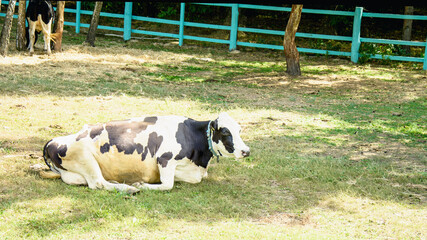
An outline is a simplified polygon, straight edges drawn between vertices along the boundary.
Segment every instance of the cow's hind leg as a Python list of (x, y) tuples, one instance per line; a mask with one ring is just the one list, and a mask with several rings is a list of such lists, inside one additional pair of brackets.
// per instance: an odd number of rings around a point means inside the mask
[(48, 39), (47, 41), (47, 36), (43, 34), (44, 46), (43, 50), (46, 51), (47, 49), (47, 43)]
[(85, 176), (85, 181), (86, 179), (89, 187), (89, 188), (94, 189), (105, 189), (110, 191), (114, 191), (115, 190), (121, 192), (125, 192), (131, 194), (132, 194), (136, 193), (140, 191), (138, 188), (125, 184), (110, 182), (105, 180), (101, 174), (101, 177), (87, 176)]
[[(111, 191), (117, 190), (115, 191), (125, 192), (133, 194), (134, 193), (139, 192), (139, 189), (128, 185), (127, 184), (113, 183), (106, 181), (103, 176), (100, 168), (97, 161), (91, 153), (87, 152), (86, 153), (82, 153), (78, 156), (74, 155), (74, 159), (71, 161), (63, 161), (62, 166), (68, 171), (61, 171), (61, 177), (64, 182), (71, 184), (87, 184), (89, 188), (94, 189), (105, 189)], [(68, 175), (62, 176), (63, 172), (67, 172)], [(72, 183), (66, 182), (68, 181)]]
[(61, 179), (66, 183), (72, 185), (87, 185), (87, 182), (85, 178), (81, 175), (80, 174), (67, 171), (61, 170)]
[(48, 52), (47, 53), (49, 56), (51, 53), (50, 45), (51, 37), (51, 29), (52, 19), (47, 23), (45, 23), (42, 19), (41, 15), (38, 16), (39, 21), (41, 24), (42, 30), (44, 37), (44, 50)]
[(30, 18), (28, 18), (29, 30), (29, 51), (30, 55), (33, 55), (34, 51), (35, 38), (36, 22), (30, 20)]

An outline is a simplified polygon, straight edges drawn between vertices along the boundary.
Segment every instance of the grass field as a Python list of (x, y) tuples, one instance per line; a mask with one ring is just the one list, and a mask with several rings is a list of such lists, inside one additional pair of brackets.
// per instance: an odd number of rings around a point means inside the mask
[[(38, 50), (34, 56), (11, 49), (9, 56), (0, 60), (0, 239), (427, 239), (427, 93), (427, 73), (416, 67), (393, 65), (355, 65), (344, 59), (302, 56), (302, 77), (286, 76), (283, 53), (264, 50), (234, 54), (226, 51), (226, 47), (201, 47), (188, 44), (180, 49), (175, 42), (154, 42), (133, 40), (126, 43), (111, 37), (99, 37), (96, 48), (80, 45), (86, 36), (68, 34), (64, 40), (63, 52), (48, 56)], [(59, 180), (45, 180), (29, 170), (29, 166), (42, 162), (42, 146), (51, 138), (76, 132), (86, 123), (94, 123), (147, 115), (183, 115), (199, 120), (215, 119), (220, 111), (226, 111), (243, 126), (242, 138), (251, 148), (252, 156), (243, 160), (223, 159), (209, 167), (209, 178), (196, 185), (177, 183), (173, 190), (165, 192), (144, 191), (133, 196), (124, 194), (67, 185)]]

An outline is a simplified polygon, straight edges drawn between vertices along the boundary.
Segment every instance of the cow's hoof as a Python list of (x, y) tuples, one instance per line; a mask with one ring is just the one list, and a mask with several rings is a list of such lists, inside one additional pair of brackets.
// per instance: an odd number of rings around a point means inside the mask
[(129, 187), (129, 189), (127, 191), (128, 194), (134, 194), (139, 192), (141, 190), (135, 187)]
[(138, 188), (139, 189), (143, 187), (144, 185), (144, 183), (142, 182), (136, 182), (132, 184), (132, 186)]
[(44, 171), (44, 170), (39, 172), (40, 177), (44, 179), (57, 179), (61, 178), (61, 175), (53, 172), (49, 170), (50, 171)]

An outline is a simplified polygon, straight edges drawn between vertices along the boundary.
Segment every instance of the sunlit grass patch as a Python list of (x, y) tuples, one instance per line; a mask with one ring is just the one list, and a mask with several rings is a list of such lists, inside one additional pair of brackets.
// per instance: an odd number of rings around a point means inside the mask
[(423, 219), (422, 212), (416, 210), (407, 205), (397, 204), (391, 201), (377, 202), (364, 197), (352, 196), (344, 192), (335, 196), (331, 196), (320, 202), (319, 206), (310, 210), (311, 215), (315, 213), (317, 222), (321, 225), (326, 224), (328, 227), (320, 227), (325, 231), (327, 231), (335, 236), (340, 235), (347, 238), (371, 238), (371, 236), (386, 236), (392, 238), (403, 239), (407, 238), (422, 239), (424, 234), (419, 230), (426, 226), (421, 219)]

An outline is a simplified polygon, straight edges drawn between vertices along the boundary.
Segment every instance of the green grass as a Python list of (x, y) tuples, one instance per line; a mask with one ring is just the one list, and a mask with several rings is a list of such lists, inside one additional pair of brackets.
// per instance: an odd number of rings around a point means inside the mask
[[(426, 239), (426, 150), (426, 73), (415, 68), (353, 65), (347, 60), (304, 56), (301, 61), (303, 77), (286, 76), (282, 53), (259, 51), (230, 54), (224, 46), (211, 47), (179, 46), (173, 43), (163, 44), (146, 41), (130, 41), (126, 43), (114, 37), (98, 37), (96, 49), (80, 45), (85, 36), (67, 33), (64, 39), (64, 52), (47, 57), (40, 52), (31, 57), (11, 49), (9, 57), (0, 62), (0, 239), (295, 239)], [(198, 184), (177, 183), (171, 192), (144, 191), (134, 196), (67, 185), (59, 180), (45, 180), (29, 170), (30, 164), (43, 163), (41, 150), (46, 141), (54, 137), (77, 132), (85, 123), (94, 123), (145, 115), (184, 115), (200, 120), (215, 119), (220, 111), (226, 111), (243, 125), (242, 139), (251, 147), (252, 156), (238, 161), (221, 158), (219, 163), (213, 162), (207, 179)]]

